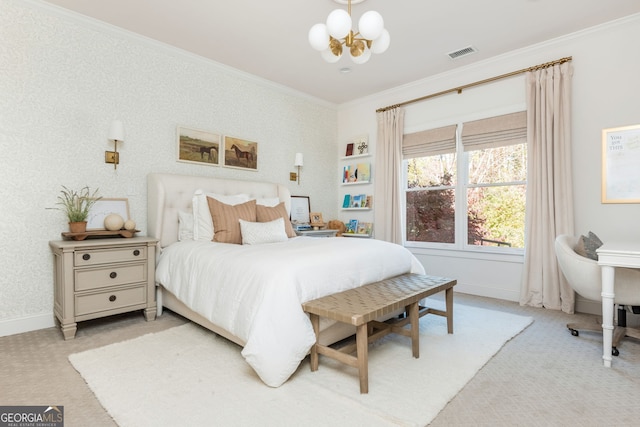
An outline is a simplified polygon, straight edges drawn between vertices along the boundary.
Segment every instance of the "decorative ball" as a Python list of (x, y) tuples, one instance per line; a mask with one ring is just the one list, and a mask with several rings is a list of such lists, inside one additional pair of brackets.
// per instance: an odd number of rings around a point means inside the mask
[(104, 225), (106, 230), (114, 231), (119, 230), (123, 227), (124, 223), (124, 219), (118, 214), (110, 214), (104, 218)]
[(131, 220), (126, 220), (124, 224), (124, 228), (127, 230), (134, 230), (136, 226), (136, 225), (135, 221)]

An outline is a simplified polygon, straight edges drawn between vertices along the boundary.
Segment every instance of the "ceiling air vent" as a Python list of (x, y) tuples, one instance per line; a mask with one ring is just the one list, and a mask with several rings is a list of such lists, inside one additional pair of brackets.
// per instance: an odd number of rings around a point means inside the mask
[(477, 49), (472, 46), (470, 46), (454, 51), (450, 52), (447, 54), (450, 58), (451, 59), (457, 59), (461, 57), (469, 55), (477, 52)]

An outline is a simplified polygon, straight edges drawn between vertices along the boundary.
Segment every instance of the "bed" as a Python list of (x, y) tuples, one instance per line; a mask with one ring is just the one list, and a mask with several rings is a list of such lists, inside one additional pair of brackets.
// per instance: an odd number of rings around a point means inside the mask
[[(302, 311), (302, 303), (323, 296), (409, 272), (424, 274), (424, 268), (405, 247), (371, 239), (291, 237), (292, 229), (285, 229), (286, 237), (282, 238), (282, 226), (287, 227), (291, 196), (288, 188), (279, 184), (174, 174), (153, 173), (148, 175), (148, 234), (159, 239), (156, 273), (158, 316), (167, 308), (242, 346), (242, 355), (264, 383), (272, 387), (279, 387), (293, 374), (316, 340), (308, 315)], [(327, 321), (321, 325), (322, 344), (330, 344), (353, 334), (353, 327)], [(242, 225), (241, 241), (233, 243), (211, 241), (211, 231), (217, 236), (225, 229), (221, 217)], [(258, 211), (258, 221), (233, 217), (250, 208)], [(212, 217), (207, 225), (203, 222), (207, 213)]]

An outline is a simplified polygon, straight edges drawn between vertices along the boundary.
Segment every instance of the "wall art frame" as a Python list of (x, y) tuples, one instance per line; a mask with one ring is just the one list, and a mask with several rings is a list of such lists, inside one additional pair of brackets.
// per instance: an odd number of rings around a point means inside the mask
[(101, 198), (94, 203), (90, 209), (87, 219), (87, 231), (94, 230), (105, 230), (104, 223), (104, 219), (111, 214), (118, 214), (126, 221), (130, 219), (129, 212), (129, 204), (127, 198)]
[(212, 166), (220, 166), (224, 150), (221, 150), (221, 135), (217, 133), (208, 131), (179, 126), (177, 128), (177, 161)]
[(255, 142), (239, 138), (228, 136), (224, 136), (224, 166), (234, 168), (254, 171), (258, 171), (258, 142)]
[(291, 204), (290, 219), (292, 223), (297, 224), (310, 224), (310, 196), (291, 196)]
[(640, 203), (640, 155), (640, 125), (636, 125), (602, 129), (602, 188), (601, 199), (602, 203)]

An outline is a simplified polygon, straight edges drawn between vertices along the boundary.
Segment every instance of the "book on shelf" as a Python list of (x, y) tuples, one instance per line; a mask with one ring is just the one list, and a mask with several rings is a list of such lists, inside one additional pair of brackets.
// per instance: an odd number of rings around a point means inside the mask
[(359, 208), (361, 204), (361, 199), (362, 195), (354, 195), (352, 198), (350, 207), (355, 208)]
[(358, 227), (358, 220), (356, 219), (352, 219), (347, 223), (345, 224), (346, 228), (346, 233), (356, 233), (356, 231)]
[(361, 163), (357, 164), (357, 181), (361, 181), (366, 182), (370, 181), (370, 164), (368, 163)]
[(372, 223), (370, 222), (359, 222), (356, 230), (356, 234), (360, 234), (371, 235), (372, 229)]
[(360, 163), (355, 165), (347, 165), (343, 167), (343, 173), (342, 182), (345, 183), (366, 182), (370, 181), (371, 176), (370, 173), (370, 163)]
[(354, 147), (354, 143), (348, 143), (346, 147), (346, 152), (345, 156), (351, 156), (353, 155)]
[(347, 208), (351, 207), (351, 196), (350, 194), (346, 194), (344, 197), (342, 208)]
[(372, 208), (372, 197), (371, 195), (367, 195), (365, 200), (365, 204), (364, 207), (368, 208)]

